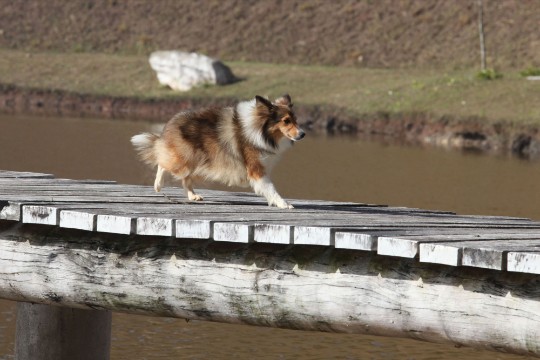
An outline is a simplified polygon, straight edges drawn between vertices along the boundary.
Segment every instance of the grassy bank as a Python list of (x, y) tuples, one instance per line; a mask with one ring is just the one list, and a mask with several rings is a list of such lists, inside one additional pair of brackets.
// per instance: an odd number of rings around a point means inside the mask
[(148, 64), (147, 57), (104, 54), (70, 53), (30, 53), (0, 49), (0, 82), (25, 87), (58, 89), (87, 94), (149, 98), (161, 98), (182, 97), (194, 98), (215, 97), (250, 98), (256, 94), (275, 96), (285, 92), (290, 93), (297, 104), (330, 105), (344, 108), (349, 115), (372, 113), (380, 111), (399, 113), (404, 112), (426, 112), (435, 116), (452, 115), (456, 117), (481, 117), (489, 121), (508, 121), (514, 123), (540, 125), (540, 81), (526, 81), (517, 71), (504, 73), (502, 79), (490, 81), (476, 79), (476, 70), (443, 71), (412, 69), (362, 69), (335, 67), (263, 64), (259, 63), (233, 62), (228, 64), (236, 75), (245, 80), (229, 86), (199, 88), (187, 93), (177, 93), (160, 86)]

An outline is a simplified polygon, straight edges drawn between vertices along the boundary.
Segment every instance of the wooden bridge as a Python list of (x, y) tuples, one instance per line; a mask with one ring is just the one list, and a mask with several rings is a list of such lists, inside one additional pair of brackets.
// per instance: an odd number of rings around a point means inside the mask
[(109, 181), (57, 179), (47, 174), (0, 171), (0, 297), (20, 302), (18, 309), (16, 354), (18, 359), (108, 359), (111, 311), (297, 329), (404, 337), (540, 356), (540, 223), (522, 218), (483, 216), (462, 216), (447, 212), (340, 202), (293, 200), (294, 210), (270, 209), (263, 199), (251, 194), (202, 190), (203, 203), (186, 202), (182, 189), (166, 187), (162, 194), (156, 194), (151, 187), (119, 184)]

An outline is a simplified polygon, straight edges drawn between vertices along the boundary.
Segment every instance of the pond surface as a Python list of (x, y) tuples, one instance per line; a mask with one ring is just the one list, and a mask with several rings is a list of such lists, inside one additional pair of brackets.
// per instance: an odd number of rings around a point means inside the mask
[[(306, 139), (296, 144), (275, 169), (272, 177), (278, 190), (286, 197), (351, 201), (455, 211), (461, 214), (508, 215), (540, 219), (540, 164), (516, 159), (391, 145), (345, 138), (312, 137), (308, 135)], [(355, 335), (331, 334), (234, 325), (176, 319), (113, 314), (112, 359), (332, 359), (525, 359), (517, 356), (402, 339)], [(66, 178), (115, 180), (124, 183), (151, 185), (154, 173), (137, 160), (129, 142), (131, 136), (144, 131), (160, 131), (160, 126), (139, 122), (60, 118), (16, 117), (0, 115), (0, 169), (43, 172)], [(15, 303), (0, 300), (0, 359), (13, 359), (15, 319)]]

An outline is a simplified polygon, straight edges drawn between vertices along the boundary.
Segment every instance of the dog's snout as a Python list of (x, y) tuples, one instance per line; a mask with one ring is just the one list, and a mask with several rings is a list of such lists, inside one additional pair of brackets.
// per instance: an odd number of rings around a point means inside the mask
[(299, 130), (298, 134), (296, 138), (296, 140), (300, 140), (304, 138), (306, 134), (305, 133), (303, 130)]

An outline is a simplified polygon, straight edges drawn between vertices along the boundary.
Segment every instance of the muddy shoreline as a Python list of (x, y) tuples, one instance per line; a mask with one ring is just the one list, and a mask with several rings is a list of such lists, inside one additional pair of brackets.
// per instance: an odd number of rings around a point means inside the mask
[[(355, 116), (347, 114), (345, 110), (328, 106), (303, 106), (299, 104), (297, 110), (298, 115), (304, 127), (316, 133), (382, 138), (388, 141), (410, 144), (422, 145), (499, 154), (509, 154), (530, 159), (540, 159), (540, 133), (538, 127), (519, 125), (515, 125), (510, 122), (492, 122), (478, 117), (460, 118), (449, 116), (436, 117), (424, 112), (410, 113), (391, 113), (381, 112)], [(21, 88), (13, 85), (0, 84), (0, 113), (14, 115), (23, 114), (51, 116), (94, 117), (112, 119), (143, 120), (163, 123), (176, 113), (189, 108), (213, 105), (229, 105), (234, 103), (235, 99), (194, 99), (182, 98), (156, 99), (144, 99), (129, 97), (115, 97), (73, 93), (59, 90)]]

